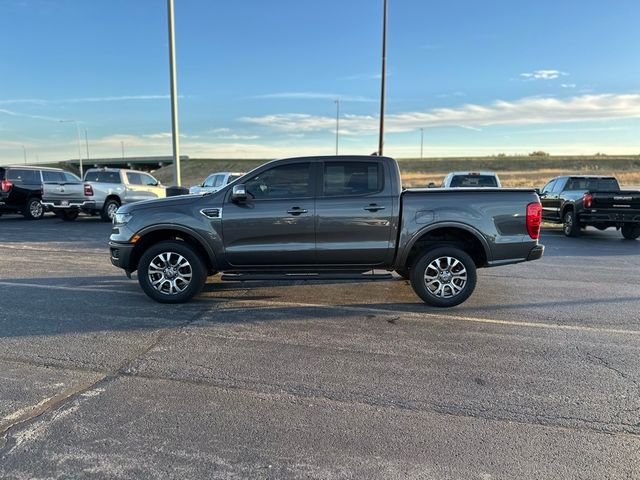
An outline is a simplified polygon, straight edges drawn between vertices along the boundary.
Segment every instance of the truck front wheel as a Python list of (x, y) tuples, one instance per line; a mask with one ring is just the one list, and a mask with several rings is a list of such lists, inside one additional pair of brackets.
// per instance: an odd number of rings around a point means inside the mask
[(189, 300), (201, 292), (206, 280), (206, 269), (203, 261), (197, 251), (187, 243), (180, 241), (163, 241), (151, 246), (141, 257), (138, 266), (138, 280), (141, 287), (146, 294), (155, 301), (162, 303), (182, 303)]
[(474, 291), (477, 279), (475, 263), (467, 253), (457, 248), (443, 246), (428, 251), (411, 267), (410, 274), (412, 287), (417, 295), (427, 304), (438, 307), (452, 307), (463, 303)]
[(640, 226), (632, 225), (624, 225), (621, 230), (622, 234), (624, 238), (630, 240), (634, 240), (640, 237)]

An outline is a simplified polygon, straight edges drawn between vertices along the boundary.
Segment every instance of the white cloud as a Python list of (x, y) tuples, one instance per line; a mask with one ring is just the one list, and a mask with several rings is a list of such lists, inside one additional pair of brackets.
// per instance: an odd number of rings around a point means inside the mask
[[(600, 94), (577, 96), (565, 99), (529, 97), (514, 101), (505, 101), (499, 100), (487, 105), (467, 104), (457, 108), (446, 108), (390, 114), (386, 116), (385, 127), (387, 132), (395, 133), (412, 131), (424, 127), (441, 127), (460, 126), (477, 128), (495, 125), (518, 125), (573, 122), (596, 120), (607, 120), (640, 117), (640, 94)], [(335, 118), (296, 113), (287, 113), (253, 117), (243, 117), (241, 121), (283, 132), (305, 132), (331, 130), (335, 129)], [(340, 121), (342, 134), (375, 134), (378, 130), (378, 116), (346, 115)]]
[(532, 80), (548, 80), (555, 79), (561, 76), (566, 76), (570, 74), (557, 70), (537, 70), (535, 71), (526, 73), (522, 73), (519, 75), (525, 79)]
[(567, 88), (571, 89), (576, 88), (576, 84), (574, 83), (563, 83), (559, 85), (563, 88)]
[[(127, 95), (123, 96), (84, 97), (60, 99), (39, 99), (35, 98), (17, 99), (0, 99), (0, 104), (8, 105), (13, 104), (36, 104), (40, 105), (70, 103), (87, 103), (108, 102), (131, 101), (158, 100), (166, 100), (170, 99), (170, 95)], [(179, 96), (179, 98), (183, 98), (183, 96)]]
[(315, 100), (323, 100), (332, 101), (338, 99), (341, 101), (352, 102), (376, 102), (377, 100), (368, 97), (345, 95), (334, 93), (306, 92), (283, 92), (279, 93), (276, 93), (253, 96), (249, 98), (260, 99), (292, 99)]

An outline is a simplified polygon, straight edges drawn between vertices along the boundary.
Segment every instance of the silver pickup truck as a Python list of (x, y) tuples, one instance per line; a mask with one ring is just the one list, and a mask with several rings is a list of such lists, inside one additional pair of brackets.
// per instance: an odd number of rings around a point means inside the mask
[(95, 206), (95, 202), (86, 195), (87, 189), (85, 185), (80, 178), (71, 173), (60, 170), (49, 170), (42, 172), (42, 198), (41, 203), (45, 210), (54, 212), (58, 216), (67, 221), (72, 221), (76, 219), (80, 210), (92, 210)]
[(86, 172), (84, 182), (74, 175), (67, 172), (47, 172), (47, 176), (43, 176), (43, 187), (42, 204), (45, 209), (53, 212), (67, 222), (75, 220), (81, 211), (94, 215), (100, 214), (103, 220), (110, 222), (118, 208), (122, 205), (139, 201), (166, 197), (166, 188), (151, 175), (140, 171), (120, 169), (106, 169), (90, 169)]

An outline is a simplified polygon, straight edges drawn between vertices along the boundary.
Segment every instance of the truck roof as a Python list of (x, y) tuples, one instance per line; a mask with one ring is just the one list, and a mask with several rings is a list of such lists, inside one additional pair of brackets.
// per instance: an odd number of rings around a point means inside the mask
[(17, 164), (12, 164), (10, 165), (1, 165), (0, 168), (6, 169), (7, 168), (16, 168), (30, 170), (35, 170), (56, 171), (64, 171), (63, 169), (54, 167), (47, 167), (29, 166)]

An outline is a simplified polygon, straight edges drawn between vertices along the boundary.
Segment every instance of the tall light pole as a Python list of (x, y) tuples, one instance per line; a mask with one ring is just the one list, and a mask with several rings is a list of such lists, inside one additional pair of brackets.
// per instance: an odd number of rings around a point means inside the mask
[(174, 4), (173, 0), (167, 0), (168, 20), (169, 50), (171, 101), (172, 125), (172, 140), (173, 150), (174, 172), (174, 181), (177, 186), (181, 186), (180, 152), (179, 147), (178, 107), (177, 98), (176, 64), (175, 57), (175, 39), (174, 16)]
[(68, 120), (59, 120), (60, 123), (74, 123), (76, 127), (77, 137), (78, 156), (79, 160), (79, 168), (80, 176), (82, 179), (83, 175), (83, 161), (81, 153), (81, 147), (80, 132), (79, 125), (77, 120), (70, 119)]
[(335, 102), (336, 106), (336, 149), (335, 147), (336, 152), (336, 156), (338, 156), (339, 146), (339, 126), (340, 106), (340, 100), (336, 98)]
[(125, 157), (124, 148), (124, 141), (121, 140), (121, 149), (122, 159), (124, 162)]
[(24, 159), (24, 163), (26, 166), (27, 162), (27, 156), (26, 149), (24, 145), (22, 145)]
[(385, 100), (386, 63), (386, 50), (387, 28), (387, 0), (384, 0), (383, 21), (382, 59), (381, 88), (380, 111), (379, 142), (377, 155), (383, 155), (384, 137), (384, 122)]
[(423, 160), (423, 146), (424, 132), (424, 128), (420, 128), (421, 133), (420, 150), (420, 160)]
[(89, 152), (88, 133), (86, 127), (84, 130), (85, 137), (86, 155), (86, 159), (89, 160), (90, 156), (89, 157)]

